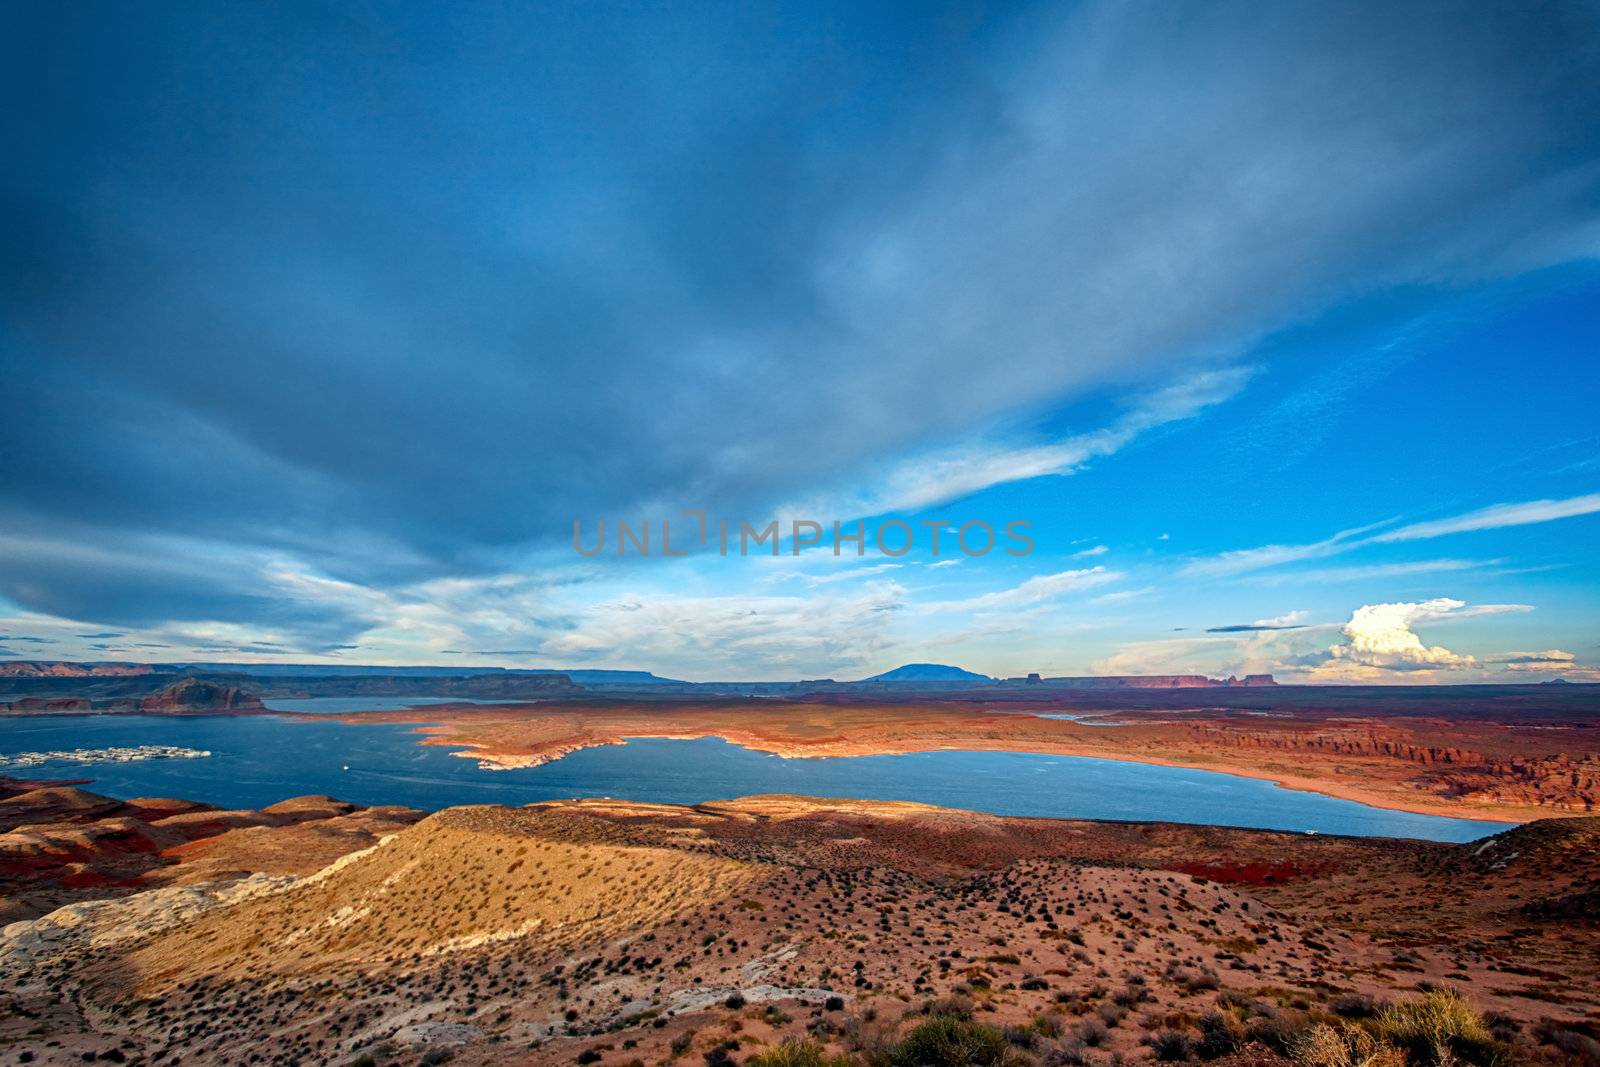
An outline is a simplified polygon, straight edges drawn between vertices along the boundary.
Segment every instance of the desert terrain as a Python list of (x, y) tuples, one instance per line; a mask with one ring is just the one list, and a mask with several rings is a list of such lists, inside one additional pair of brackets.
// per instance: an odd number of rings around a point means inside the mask
[(1467, 846), (1186, 826), (1005, 818), (908, 804), (766, 796), (687, 807), (596, 801), (454, 808), (431, 815), (303, 797), (259, 812), (218, 812), (174, 801), (117, 802), (65, 785), (9, 782), (0, 847), (0, 888), (11, 922), (0, 935), (0, 1061), (36, 1063), (493, 1064), (1074, 1064), (1188, 1060), (1238, 1064), (1596, 1063), (1600, 1045), (1600, 818), (1546, 819)]

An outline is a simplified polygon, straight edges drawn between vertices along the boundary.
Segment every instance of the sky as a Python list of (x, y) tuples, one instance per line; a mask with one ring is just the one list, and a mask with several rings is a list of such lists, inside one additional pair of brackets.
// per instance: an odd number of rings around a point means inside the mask
[[(646, 669), (693, 680), (861, 677), (906, 662), (948, 662), (987, 674), (1263, 673), (1300, 682), (1600, 681), (1600, 9), (1595, 3), (1457, 4), (852, 3), (765, 5), (9, 4), (0, 13), (0, 396), (0, 658), (322, 662)], [(867, 526), (867, 552), (795, 543), (794, 520)], [(777, 554), (716, 551), (717, 521), (785, 530)], [(656, 553), (615, 552), (616, 522), (654, 527)], [(679, 543), (698, 523), (704, 512), (713, 535), (678, 557), (659, 553), (662, 520)], [(967, 522), (997, 530), (994, 550), (970, 556), (950, 543)], [(887, 521), (915, 536), (903, 556), (879, 552), (871, 534)]]

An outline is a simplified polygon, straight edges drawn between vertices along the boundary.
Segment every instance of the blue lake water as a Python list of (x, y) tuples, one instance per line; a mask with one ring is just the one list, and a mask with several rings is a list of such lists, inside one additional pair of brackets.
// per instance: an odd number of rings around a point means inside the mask
[[(1074, 713), (1042, 713), (1035, 713), (1038, 718), (1067, 721), (1086, 726), (1114, 728), (1124, 726), (1129, 724), (1096, 720), (1093, 716)], [(1155, 720), (1146, 720), (1147, 723)]]
[(785, 759), (710, 738), (686, 741), (635, 739), (625, 745), (586, 749), (537, 768), (489, 772), (441, 747), (421, 747), (411, 726), (386, 723), (358, 724), (276, 716), (204, 717), (77, 715), (0, 720), (0, 753), (163, 744), (210, 750), (211, 758), (96, 765), (56, 761), (29, 767), (0, 766), (0, 774), (40, 778), (90, 778), (89, 789), (116, 797), (173, 796), (235, 808), (263, 806), (291, 796), (318, 792), (365, 805), (398, 804), (427, 809), (474, 803), (518, 804), (588, 795), (681, 804), (767, 793), (913, 801), (1010, 815), (1203, 823), (1329, 833), (1467, 841), (1506, 829), (1506, 824), (1394, 812), (1232, 775), (1093, 758), (1021, 753), (950, 751), (891, 756)]
[(416, 697), (373, 696), (365, 697), (267, 698), (263, 698), (262, 704), (271, 710), (318, 714), (346, 714), (366, 712), (392, 711), (446, 704), (525, 704), (537, 702), (528, 700), (477, 700), (454, 697)]

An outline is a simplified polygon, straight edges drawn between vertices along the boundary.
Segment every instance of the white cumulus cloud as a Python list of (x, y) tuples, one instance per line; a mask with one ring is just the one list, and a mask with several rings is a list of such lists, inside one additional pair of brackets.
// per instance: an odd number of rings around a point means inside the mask
[(1459, 655), (1441, 646), (1427, 646), (1410, 627), (1418, 622), (1466, 607), (1465, 602), (1441, 598), (1419, 603), (1394, 603), (1362, 606), (1355, 611), (1342, 631), (1349, 644), (1335, 646), (1330, 650), (1334, 658), (1372, 667), (1391, 669), (1462, 669), (1476, 665), (1474, 657)]

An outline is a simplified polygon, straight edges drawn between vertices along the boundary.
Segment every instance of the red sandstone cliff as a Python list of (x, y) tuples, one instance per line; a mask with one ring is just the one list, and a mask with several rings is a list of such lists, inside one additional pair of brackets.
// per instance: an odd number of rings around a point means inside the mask
[(1189, 734), (1206, 747), (1314, 753), (1345, 757), (1391, 759), (1417, 764), (1425, 771), (1412, 781), (1415, 786), (1441, 795), (1578, 811), (1595, 811), (1600, 805), (1600, 753), (1554, 753), (1546, 755), (1497, 758), (1470, 748), (1421, 744), (1398, 735), (1357, 728), (1334, 731), (1249, 731), (1209, 724), (1190, 725)]
[(256, 695), (234, 687), (206, 682), (193, 678), (184, 678), (140, 700), (139, 709), (146, 712), (185, 714), (224, 711), (251, 711), (264, 709), (262, 703)]
[(0, 661), (0, 677), (118, 677), (147, 675), (157, 673), (149, 664), (121, 663), (88, 664), (57, 661)]
[(1203, 675), (1103, 676), (1063, 677), (1050, 677), (1042, 680), (1042, 684), (1064, 688), (1085, 689), (1141, 688), (1152, 689), (1225, 688), (1276, 686), (1275, 680), (1271, 674), (1257, 674), (1240, 679), (1232, 676), (1226, 679), (1213, 679)]

